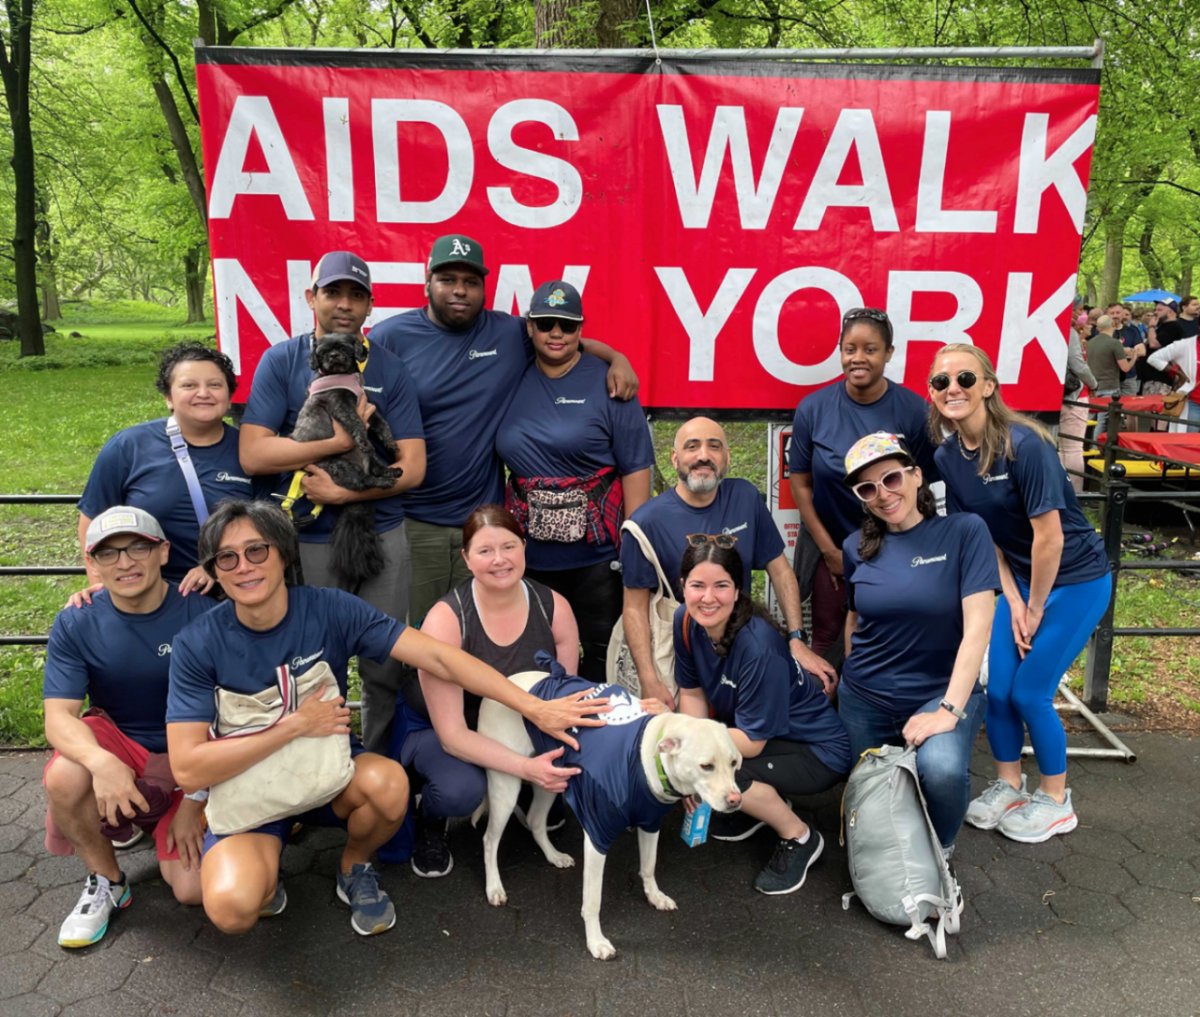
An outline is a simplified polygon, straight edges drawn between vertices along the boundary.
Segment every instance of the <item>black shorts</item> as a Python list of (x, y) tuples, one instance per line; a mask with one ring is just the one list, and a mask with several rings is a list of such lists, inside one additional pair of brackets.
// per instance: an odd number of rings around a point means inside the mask
[(771, 786), (782, 795), (802, 797), (822, 793), (846, 779), (847, 774), (835, 770), (826, 765), (808, 745), (783, 739), (769, 739), (757, 757), (744, 759), (742, 766), (735, 775), (736, 786), (743, 794), (755, 780)]

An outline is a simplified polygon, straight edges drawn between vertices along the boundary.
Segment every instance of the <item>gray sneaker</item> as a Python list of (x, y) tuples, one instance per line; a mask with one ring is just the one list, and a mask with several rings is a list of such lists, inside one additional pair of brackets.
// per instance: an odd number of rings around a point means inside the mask
[(281, 879), (277, 883), (275, 892), (271, 900), (263, 906), (259, 913), (259, 918), (266, 918), (276, 916), (283, 912), (287, 904), (287, 895)]
[(1023, 805), (1006, 813), (998, 825), (999, 832), (1012, 840), (1024, 843), (1041, 843), (1056, 835), (1068, 833), (1077, 827), (1078, 821), (1073, 808), (1070, 789), (1066, 789), (1064, 801), (1061, 805), (1050, 796), (1039, 789)]
[(1007, 813), (1025, 804), (1030, 799), (1026, 787), (1027, 776), (1022, 774), (1020, 790), (1016, 790), (1004, 779), (998, 778), (990, 782), (987, 789), (978, 797), (971, 801), (966, 814), (965, 821), (980, 829), (987, 830), (995, 829)]
[(396, 913), (388, 895), (378, 886), (378, 873), (369, 864), (354, 864), (350, 873), (344, 874), (339, 871), (337, 878), (337, 894), (341, 901), (352, 907), (352, 928), (360, 935), (367, 936), (385, 932), (395, 925)]

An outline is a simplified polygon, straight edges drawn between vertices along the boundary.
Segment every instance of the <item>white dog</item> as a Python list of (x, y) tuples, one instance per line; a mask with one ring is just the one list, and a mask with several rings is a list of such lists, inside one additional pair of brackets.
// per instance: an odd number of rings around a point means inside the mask
[[(608, 697), (613, 711), (603, 715), (608, 726), (572, 729), (581, 746), (578, 753), (525, 724), (520, 715), (488, 698), (481, 703), (478, 732), (529, 758), (558, 747), (566, 747), (560, 765), (579, 767), (584, 771), (569, 780), (565, 797), (585, 828), (583, 911), (588, 949), (596, 959), (611, 959), (617, 951), (601, 931), (599, 919), (605, 858), (615, 836), (630, 825), (638, 826), (640, 871), (647, 900), (659, 910), (675, 910), (675, 902), (660, 891), (654, 877), (660, 821), (684, 796), (696, 794), (716, 811), (729, 812), (739, 808), (742, 800), (733, 776), (743, 761), (724, 725), (671, 712), (655, 716), (646, 713), (628, 691), (618, 686), (594, 686), (580, 678), (568, 677), (556, 664), (553, 678), (544, 672), (524, 672), (509, 679), (527, 691), (547, 680), (534, 694), (553, 699), (584, 689), (594, 689), (593, 697)], [(516, 776), (488, 769), (488, 797), (474, 819), (487, 807), (490, 814), (484, 841), (487, 899), (494, 906), (508, 902), (497, 867), (498, 844), (517, 801), (521, 780)], [(547, 836), (547, 816), (555, 795), (536, 785), (527, 819), (535, 840), (550, 863), (561, 868), (574, 865), (572, 857), (555, 849)]]

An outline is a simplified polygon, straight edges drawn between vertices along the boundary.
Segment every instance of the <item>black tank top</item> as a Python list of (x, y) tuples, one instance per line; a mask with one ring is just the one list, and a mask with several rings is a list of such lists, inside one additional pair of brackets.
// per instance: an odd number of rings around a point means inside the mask
[[(528, 603), (528, 615), (525, 629), (514, 642), (506, 646), (497, 645), (488, 637), (480, 618), (473, 590), (474, 579), (468, 580), (439, 600), (449, 606), (459, 623), (462, 649), (506, 676), (538, 669), (534, 658), (539, 649), (556, 656), (556, 649), (552, 629), (554, 610), (553, 592), (547, 587), (528, 578), (522, 580)], [(464, 690), (464, 716), (469, 729), (476, 731), (481, 697)], [(425, 719), (430, 719), (422, 695), (420, 704), (410, 703)]]

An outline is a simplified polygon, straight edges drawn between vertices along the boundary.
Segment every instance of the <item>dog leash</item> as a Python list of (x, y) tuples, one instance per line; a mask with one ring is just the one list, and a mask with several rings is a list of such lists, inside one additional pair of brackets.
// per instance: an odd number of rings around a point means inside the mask
[[(304, 470), (296, 470), (292, 476), (287, 493), (282, 498), (281, 507), (296, 524), (298, 528), (309, 525), (319, 517), (324, 506), (320, 504), (314, 504), (311, 512), (301, 520), (295, 520), (293, 510), (294, 505), (303, 495), (303, 489), (302, 482), (307, 475)], [(364, 351), (364, 359), (356, 362), (360, 375), (364, 372), (369, 361), (370, 351), (369, 340), (364, 336), (362, 340)], [(315, 331), (310, 337), (310, 344), (315, 341)]]

